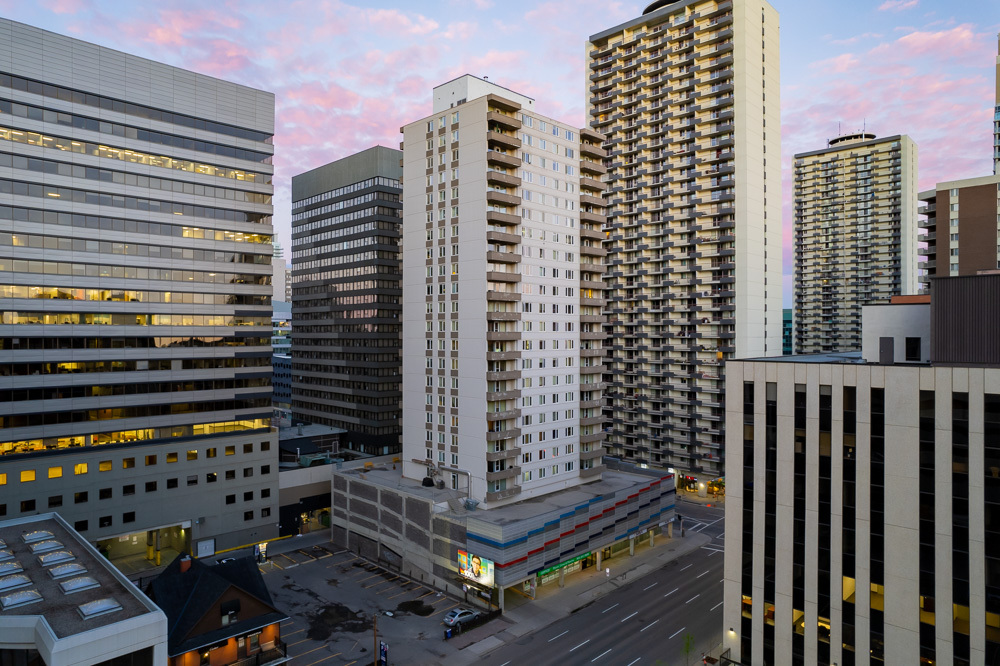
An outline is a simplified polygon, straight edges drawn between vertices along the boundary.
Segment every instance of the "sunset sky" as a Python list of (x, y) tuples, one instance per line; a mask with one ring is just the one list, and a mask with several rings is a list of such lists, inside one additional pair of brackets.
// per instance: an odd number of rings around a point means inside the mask
[[(353, 3), (335, 1), (167, 1), (155, 3), (78, 0), (0, 0), (0, 15), (127, 52), (274, 92), (277, 98), (275, 227), (290, 258), (290, 179), (295, 174), (376, 144), (398, 147), (401, 125), (431, 113), (431, 87), (467, 72), (536, 98), (539, 112), (582, 127), (585, 116), (585, 42), (588, 36), (639, 15), (646, 3), (609, 0), (554, 0), (538, 2), (491, 0), (441, 0), (437, 2)], [(886, 0), (834, 2), (771, 0), (781, 16), (782, 134), (785, 246), (785, 302), (789, 304), (792, 266), (791, 155), (821, 148), (838, 133), (865, 127), (879, 135), (908, 134), (918, 143), (921, 190), (937, 182), (992, 173), (992, 118), (1000, 4), (995, 0)]]

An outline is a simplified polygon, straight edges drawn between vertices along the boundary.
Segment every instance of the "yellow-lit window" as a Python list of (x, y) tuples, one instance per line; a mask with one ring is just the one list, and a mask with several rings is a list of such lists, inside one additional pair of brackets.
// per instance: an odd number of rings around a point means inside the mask
[(168, 463), (176, 463), (178, 460), (178, 455), (175, 451), (174, 453), (168, 453), (166, 457), (167, 464)]
[(105, 461), (99, 461), (99, 471), (102, 472), (112, 471), (113, 466), (112, 461), (109, 460)]
[(123, 469), (131, 469), (135, 467), (135, 458), (124, 458), (122, 462), (123, 466)]
[(48, 478), (52, 479), (53, 478), (61, 478), (63, 475), (63, 471), (61, 466), (56, 466), (48, 468)]
[(187, 460), (190, 461), (197, 460), (198, 458), (198, 451), (196, 450), (188, 450), (187, 453)]
[(153, 466), (157, 464), (157, 455), (147, 455), (145, 458), (145, 466)]
[(79, 463), (74, 466), (74, 475), (88, 474), (88, 463)]
[(2, 473), (1, 475), (0, 473), (0, 486), (8, 484), (7, 483), (7, 477), (6, 473)]
[(20, 482), (31, 482), (35, 481), (36, 475), (34, 470), (22, 470), (20, 473)]
[(216, 449), (214, 448), (208, 448), (206, 451), (206, 457), (209, 458), (215, 458), (216, 456)]
[(234, 455), (235, 453), (235, 446), (226, 446), (225, 449), (225, 455), (227, 456)]

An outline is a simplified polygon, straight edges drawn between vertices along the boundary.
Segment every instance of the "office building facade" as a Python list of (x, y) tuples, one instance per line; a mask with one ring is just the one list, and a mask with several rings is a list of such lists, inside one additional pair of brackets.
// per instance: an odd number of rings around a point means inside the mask
[(404, 126), (403, 355), (403, 476), (418, 480), (429, 477), (453, 488), (470, 488), (469, 496), (490, 507), (567, 488), (600, 477), (602, 469), (602, 331), (599, 293), (604, 251), (599, 244), (600, 233), (587, 211), (600, 211), (602, 186), (594, 177), (603, 136), (534, 113), (532, 99), (474, 77), (464, 76), (434, 89), (434, 114)]
[(725, 644), (737, 664), (1000, 664), (1000, 523), (1000, 343), (977, 323), (1000, 324), (1000, 275), (935, 279), (930, 301), (866, 307), (863, 351), (729, 362), (728, 380), (728, 472), (723, 623)]
[(610, 427), (608, 451), (636, 463), (672, 468), (711, 478), (723, 473), (723, 360), (734, 355), (781, 354), (782, 313), (782, 235), (780, 181), (779, 23), (777, 12), (764, 0), (684, 0), (652, 3), (641, 17), (593, 35), (587, 45), (590, 126), (607, 137), (607, 241), (606, 309), (611, 345), (608, 355), (606, 418)]
[(919, 239), (923, 244), (920, 249), (919, 278), (921, 291), (928, 291), (932, 280), (937, 277), (974, 275), (981, 271), (997, 269), (1000, 263), (1000, 177), (996, 175), (938, 183), (935, 189), (920, 193), (919, 225), (923, 232)]
[(0, 22), (0, 217), (0, 392), (0, 510), (10, 518), (54, 510), (113, 558), (148, 555), (155, 565), (161, 547), (204, 553), (265, 538), (277, 532), (270, 513), (277, 491), (277, 447), (270, 429), (270, 320), (271, 310), (273, 95), (5, 20)]
[(292, 340), (292, 420), (343, 428), (347, 432), (341, 439), (341, 447), (376, 455), (398, 452), (400, 431), (401, 331), (400, 237), (401, 213), (401, 152), (390, 148), (375, 147), (293, 177), (292, 262), (292, 313), (295, 330)]
[(861, 348), (861, 307), (887, 301), (893, 296), (917, 293), (917, 146), (909, 137), (897, 135), (879, 139), (872, 133), (854, 133), (831, 139), (826, 149), (797, 154), (794, 158), (795, 215), (794, 224), (795, 262), (794, 301), (796, 354), (856, 350)]

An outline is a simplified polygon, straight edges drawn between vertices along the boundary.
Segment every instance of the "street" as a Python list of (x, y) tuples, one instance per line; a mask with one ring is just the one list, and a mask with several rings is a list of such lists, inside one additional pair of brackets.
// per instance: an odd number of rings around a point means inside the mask
[(677, 506), (688, 532), (700, 532), (713, 538), (706, 546), (667, 564), (654, 572), (625, 585), (547, 627), (501, 646), (486, 656), (485, 663), (494, 666), (531, 663), (615, 664), (625, 666), (652, 664), (687, 664), (684, 648), (686, 635), (691, 634), (690, 663), (698, 663), (702, 654), (722, 642), (723, 509), (680, 501)]

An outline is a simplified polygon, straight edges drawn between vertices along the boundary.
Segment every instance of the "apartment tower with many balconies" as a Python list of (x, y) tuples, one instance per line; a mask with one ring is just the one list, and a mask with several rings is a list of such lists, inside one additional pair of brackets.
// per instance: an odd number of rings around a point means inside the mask
[(888, 302), (892, 296), (917, 293), (917, 146), (909, 137), (897, 135), (877, 139), (873, 133), (846, 134), (829, 141), (825, 149), (794, 155), (795, 214), (794, 221), (795, 265), (795, 353), (811, 353), (858, 350), (861, 346), (861, 306)]
[(575, 486), (601, 476), (603, 447), (601, 402), (603, 338), (600, 291), (604, 265), (600, 229), (582, 213), (601, 209), (602, 184), (594, 178), (603, 168), (590, 160), (600, 155), (603, 136), (534, 113), (534, 100), (473, 76), (464, 76), (434, 89), (434, 114), (403, 127), (403, 475), (463, 489), (487, 508)]
[(278, 445), (271, 429), (272, 168), (274, 95), (6, 20), (0, 20), (0, 349), (0, 516), (20, 518), (54, 510), (117, 565), (160, 566), (162, 550), (203, 555), (277, 536)]
[(652, 3), (641, 17), (593, 35), (587, 45), (590, 126), (607, 136), (607, 216), (605, 221), (608, 272), (605, 279), (609, 338), (606, 411), (609, 451), (635, 462), (715, 477), (723, 473), (723, 361), (733, 355), (781, 355), (782, 265), (779, 68), (779, 25), (777, 12), (764, 0), (684, 0)]

